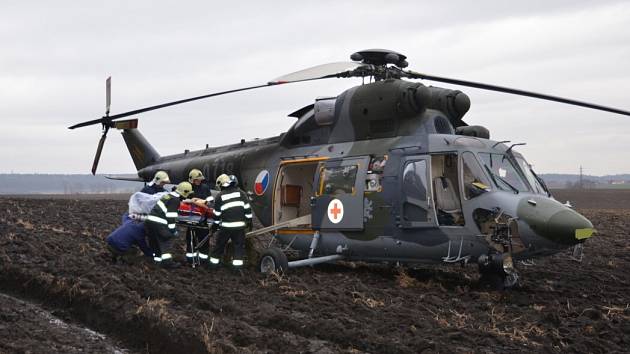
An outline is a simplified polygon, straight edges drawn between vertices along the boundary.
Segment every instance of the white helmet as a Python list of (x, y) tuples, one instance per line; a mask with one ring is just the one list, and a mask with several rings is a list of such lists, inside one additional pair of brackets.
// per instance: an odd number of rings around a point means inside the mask
[(166, 183), (164, 184), (170, 183), (170, 180), (168, 174), (164, 171), (158, 171), (154, 176), (153, 180), (148, 184), (151, 185), (158, 184), (162, 183)]
[(192, 169), (189, 173), (189, 182), (191, 183), (195, 180), (204, 180), (205, 178), (202, 173), (199, 169)]
[(183, 197), (186, 198), (193, 193), (192, 186), (189, 182), (182, 182), (176, 187), (175, 191)]
[(216, 182), (216, 186), (220, 188), (225, 188), (229, 186), (231, 181), (229, 176), (225, 174), (221, 174), (217, 179)]

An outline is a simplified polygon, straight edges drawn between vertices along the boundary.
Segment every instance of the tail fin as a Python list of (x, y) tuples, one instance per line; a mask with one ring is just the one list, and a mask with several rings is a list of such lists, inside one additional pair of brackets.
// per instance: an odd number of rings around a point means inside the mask
[(122, 128), (122, 134), (126, 144), (137, 170), (140, 170), (156, 162), (160, 158), (159, 154), (140, 132), (133, 126), (131, 127), (126, 127)]

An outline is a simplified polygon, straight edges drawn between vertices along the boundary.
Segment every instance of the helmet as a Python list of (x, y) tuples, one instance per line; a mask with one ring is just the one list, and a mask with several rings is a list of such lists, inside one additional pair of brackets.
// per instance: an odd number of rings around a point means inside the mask
[(175, 190), (180, 195), (185, 198), (189, 196), (193, 192), (192, 187), (192, 185), (188, 182), (182, 182), (177, 185), (177, 186)]
[(230, 182), (230, 186), (238, 186), (238, 180), (236, 176), (234, 175), (229, 175)]
[(229, 176), (225, 174), (221, 174), (217, 179), (216, 182), (216, 186), (220, 188), (222, 187), (224, 188), (229, 186), (230, 184), (230, 178)]
[(155, 184), (166, 183), (170, 183), (170, 180), (168, 174), (164, 171), (159, 171), (157, 172), (156, 172), (153, 179), (150, 183), (151, 185)]
[(204, 180), (205, 178), (202, 173), (199, 169), (192, 169), (189, 173), (189, 182), (191, 182), (191, 183), (195, 180)]

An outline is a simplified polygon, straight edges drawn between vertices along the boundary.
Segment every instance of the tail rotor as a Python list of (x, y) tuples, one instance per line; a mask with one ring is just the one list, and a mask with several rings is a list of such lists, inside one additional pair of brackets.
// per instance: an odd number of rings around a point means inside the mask
[(97, 149), (93, 163), (91, 171), (94, 176), (98, 166), (98, 165), (104, 144), (106, 140), (107, 134), (112, 124), (111, 120), (109, 119), (109, 115), (111, 103), (111, 76), (106, 79), (106, 110), (104, 118), (102, 124), (103, 129), (103, 133), (99, 141)]

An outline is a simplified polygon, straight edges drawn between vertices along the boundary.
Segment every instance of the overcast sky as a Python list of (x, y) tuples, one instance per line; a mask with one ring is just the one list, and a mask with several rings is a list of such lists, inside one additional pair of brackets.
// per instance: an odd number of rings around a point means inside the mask
[[(138, 1), (2, 1), (0, 14), (0, 173), (89, 173), (101, 128), (96, 126), (70, 131), (67, 126), (104, 115), (105, 106), (105, 78), (112, 75), (112, 114), (192, 96), (263, 83), (287, 73), (323, 63), (348, 60), (351, 53), (367, 48), (387, 48), (406, 54), (413, 71), (530, 90), (630, 110), (630, 1), (466, 1), (443, 4), (433, 1), (317, 1), (307, 2), (291, 1), (214, 2)], [(469, 95), (473, 104), (464, 121), (489, 127), (492, 139), (528, 143), (519, 149), (539, 173), (578, 173), (580, 164), (587, 175), (630, 173), (630, 117), (555, 103), (425, 81), (424, 84), (460, 89)], [(332, 79), (234, 94), (142, 114), (139, 129), (162, 155), (220, 145), (276, 135), (290, 127), (294, 120), (285, 116), (321, 96), (331, 96), (361, 82), (357, 79)], [(98, 173), (132, 173), (136, 170), (118, 131), (110, 131)]]

